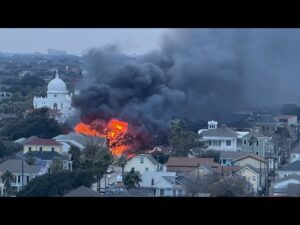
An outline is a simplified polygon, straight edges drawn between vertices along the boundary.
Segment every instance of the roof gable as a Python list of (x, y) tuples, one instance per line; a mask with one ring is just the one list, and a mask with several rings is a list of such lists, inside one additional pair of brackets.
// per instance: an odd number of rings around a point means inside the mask
[(243, 156), (236, 159), (231, 162), (237, 162), (243, 160), (247, 158), (251, 158), (257, 160), (266, 164), (267, 164), (267, 161), (253, 154), (250, 154)]

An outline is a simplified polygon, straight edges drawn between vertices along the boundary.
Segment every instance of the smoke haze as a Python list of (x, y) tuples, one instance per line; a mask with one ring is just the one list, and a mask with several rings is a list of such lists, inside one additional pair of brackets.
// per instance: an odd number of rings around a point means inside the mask
[(136, 57), (130, 57), (124, 54), (114, 45), (91, 50), (85, 57), (86, 66), (89, 73), (88, 84), (82, 86), (81, 95), (73, 97), (73, 105), (80, 110), (83, 121), (88, 122), (96, 118), (101, 118), (107, 120), (113, 117), (127, 121), (138, 130), (162, 137), (168, 128), (168, 121), (173, 118), (187, 118), (193, 120), (222, 119), (227, 115), (238, 110), (250, 109), (256, 106), (270, 105), (284, 101), (297, 101), (300, 97), (298, 93), (300, 82), (300, 29), (180, 29), (167, 32), (161, 42), (161, 47), (159, 51), (155, 51)]

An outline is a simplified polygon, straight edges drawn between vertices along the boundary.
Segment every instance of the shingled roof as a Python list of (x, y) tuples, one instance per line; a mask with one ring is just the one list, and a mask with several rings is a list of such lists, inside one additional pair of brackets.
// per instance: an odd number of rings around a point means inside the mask
[(220, 128), (214, 129), (210, 129), (202, 131), (201, 134), (204, 137), (238, 137), (238, 135), (235, 131), (230, 128), (229, 128), (224, 125), (223, 124)]
[[(1, 164), (0, 165), (0, 171), (4, 172), (9, 171), (12, 173), (21, 173), (22, 171), (22, 160), (20, 159), (11, 159), (6, 161)], [(23, 169), (24, 173), (39, 173), (41, 168), (38, 166), (29, 166), (24, 160)]]
[(46, 145), (55, 146), (59, 146), (63, 145), (55, 140), (51, 139), (33, 138), (35, 139), (27, 140), (26, 139), (25, 144), (23, 141), (24, 144), (29, 145)]
[(245, 156), (249, 155), (249, 152), (245, 152), (229, 151), (221, 151), (220, 155), (220, 159), (235, 159)]
[(196, 167), (199, 165), (209, 165), (214, 164), (214, 159), (212, 158), (196, 158), (178, 157), (169, 157), (169, 158), (166, 164), (167, 167)]
[(242, 156), (240, 157), (232, 161), (232, 162), (236, 162), (246, 158), (249, 157), (250, 157), (257, 160), (262, 162), (267, 163), (267, 161), (262, 158), (257, 156), (257, 155), (252, 154), (248, 154), (244, 156)]

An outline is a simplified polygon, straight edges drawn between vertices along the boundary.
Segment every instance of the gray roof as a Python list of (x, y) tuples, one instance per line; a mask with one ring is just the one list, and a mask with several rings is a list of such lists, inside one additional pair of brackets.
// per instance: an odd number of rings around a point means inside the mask
[(278, 171), (300, 171), (300, 161), (296, 160), (298, 161), (294, 161), (294, 162), (284, 166), (283, 168)]
[(263, 137), (261, 138), (266, 137), (264, 135), (257, 131), (252, 130), (252, 132), (251, 130), (248, 134), (243, 137), (244, 138), (249, 138), (253, 136), (257, 138)]
[(246, 121), (254, 123), (259, 123), (276, 124), (276, 120), (274, 119), (272, 115), (253, 115), (249, 117), (248, 118)]
[[(9, 171), (12, 173), (21, 173), (22, 171), (22, 160), (20, 159), (11, 159), (6, 161), (1, 164), (0, 165), (0, 171), (4, 172)], [(39, 173), (41, 169), (39, 166), (30, 166), (24, 161), (23, 168), (24, 173)]]
[(37, 151), (30, 151), (32, 152), (27, 152), (24, 156), (26, 157), (30, 155), (31, 154), (33, 155), (31, 156), (38, 158), (42, 160), (51, 160), (55, 157), (59, 157), (62, 158), (62, 155), (54, 151), (53, 152), (51, 151), (41, 151), (43, 152)]
[(154, 165), (158, 165), (160, 163), (150, 154), (146, 154), (145, 157), (147, 157)]
[(285, 181), (291, 179), (295, 179), (300, 181), (300, 176), (295, 174), (291, 174), (291, 175), (283, 177), (275, 181), (275, 184)]
[(100, 197), (101, 195), (101, 194), (95, 191), (90, 189), (85, 186), (81, 186), (76, 189), (71, 191), (65, 195), (63, 196), (66, 197)]
[(81, 144), (85, 146), (89, 143), (102, 143), (106, 142), (106, 139), (104, 138), (88, 136), (80, 134), (73, 132), (70, 133), (65, 135), (59, 135), (53, 138), (54, 139), (58, 141), (61, 140), (74, 140)]
[(154, 197), (154, 190), (151, 188), (139, 188), (141, 189), (136, 188), (135, 189), (131, 189), (120, 192), (114, 193), (107, 192), (101, 197)]
[(220, 159), (235, 159), (240, 158), (240, 157), (249, 155), (249, 153), (248, 152), (244, 152), (230, 151), (221, 151), (220, 155)]
[(24, 144), (24, 145), (29, 142), (33, 140), (34, 139), (39, 138), (35, 136), (32, 136), (28, 138), (21, 143)]
[(201, 135), (203, 136), (214, 137), (238, 137), (238, 135), (235, 131), (230, 128), (226, 127), (221, 127), (216, 129), (211, 129), (203, 131), (202, 131)]

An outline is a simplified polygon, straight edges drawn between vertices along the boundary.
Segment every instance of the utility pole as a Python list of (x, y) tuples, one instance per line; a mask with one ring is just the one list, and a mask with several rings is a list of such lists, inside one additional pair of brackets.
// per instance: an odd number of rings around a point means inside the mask
[(21, 184), (22, 190), (23, 188), (23, 184), (24, 186), (23, 182), (24, 178), (23, 180), (24, 174), (24, 151), (22, 151), (22, 170), (21, 174), (22, 173), (21, 177), (22, 177)]

